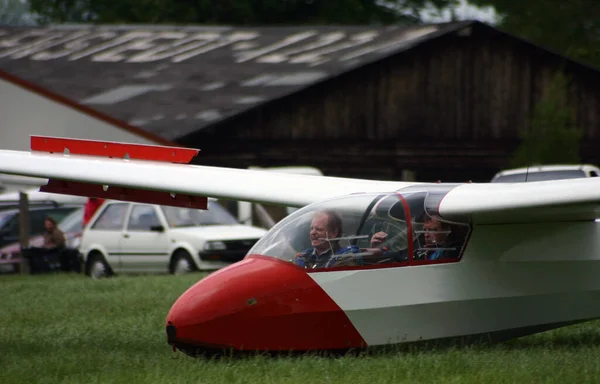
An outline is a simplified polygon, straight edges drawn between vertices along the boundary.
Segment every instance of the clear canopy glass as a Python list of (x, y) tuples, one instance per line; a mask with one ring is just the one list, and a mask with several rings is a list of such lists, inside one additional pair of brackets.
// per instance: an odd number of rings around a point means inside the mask
[(411, 192), (403, 195), (396, 193), (366, 194), (357, 194), (333, 199), (307, 206), (292, 213), (272, 228), (270, 232), (257, 242), (249, 253), (273, 257), (291, 262), (310, 271), (387, 267), (407, 265), (413, 262), (444, 261), (458, 261), (469, 231), (469, 225), (447, 222), (427, 213), (425, 207), (427, 192)]

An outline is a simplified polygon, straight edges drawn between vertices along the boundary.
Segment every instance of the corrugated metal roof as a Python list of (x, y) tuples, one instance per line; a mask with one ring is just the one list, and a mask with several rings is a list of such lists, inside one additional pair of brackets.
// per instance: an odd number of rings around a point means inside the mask
[(0, 68), (11, 74), (169, 140), (174, 140), (215, 122), (267, 101), (280, 97), (350, 69), (381, 58), (431, 38), (467, 25), (463, 23), (401, 27), (282, 27), (260, 28), (133, 26), (60, 26), (48, 28), (0, 28)]

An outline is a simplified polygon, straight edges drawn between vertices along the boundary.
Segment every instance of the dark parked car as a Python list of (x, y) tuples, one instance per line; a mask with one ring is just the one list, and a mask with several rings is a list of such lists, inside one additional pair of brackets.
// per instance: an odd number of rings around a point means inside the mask
[[(60, 266), (62, 270), (70, 270), (79, 271), (81, 259), (78, 250), (81, 239), (81, 235), (83, 228), (83, 214), (84, 208), (82, 207), (75, 210), (63, 218), (58, 224), (59, 229), (65, 234), (66, 242), (66, 248), (69, 252), (64, 252), (63, 259), (59, 260), (61, 264)], [(20, 242), (15, 242), (0, 248), (0, 272), (10, 273), (19, 271), (19, 264), (21, 261), (22, 253), (28, 253), (22, 250)], [(31, 236), (29, 240), (29, 249), (40, 249), (43, 245), (43, 234)], [(69, 261), (63, 265), (64, 260)], [(31, 256), (31, 251), (28, 255)]]
[[(73, 205), (62, 205), (58, 206), (32, 207), (29, 210), (29, 235), (34, 236), (44, 233), (44, 221), (46, 216), (51, 216), (58, 222), (74, 211), (81, 208), (81, 206)], [(20, 211), (16, 208), (11, 208), (0, 211), (0, 247), (20, 241)]]
[[(83, 212), (84, 208), (78, 208), (58, 222), (58, 227), (65, 235), (67, 247), (77, 249), (79, 245), (83, 228)], [(13, 257), (19, 257), (21, 246), (20, 242), (15, 242), (0, 248), (0, 259), (6, 255), (10, 255)], [(43, 234), (40, 234), (29, 237), (29, 243), (30, 247), (43, 247)]]

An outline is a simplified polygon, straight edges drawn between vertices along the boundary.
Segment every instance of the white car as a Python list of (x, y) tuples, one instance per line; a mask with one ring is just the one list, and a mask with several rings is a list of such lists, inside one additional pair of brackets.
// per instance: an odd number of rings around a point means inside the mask
[(154, 273), (167, 272), (178, 274), (196, 270), (212, 270), (221, 268), (242, 259), (254, 244), (258, 240), (266, 233), (266, 229), (239, 224), (229, 212), (215, 201), (209, 200), (208, 210), (202, 210), (117, 201), (107, 201), (99, 208), (83, 231), (81, 240), (80, 251), (84, 259), (86, 273), (94, 278), (102, 277), (120, 273)]
[(505, 170), (498, 173), (492, 178), (491, 183), (497, 183), (532, 182), (537, 181), (594, 177), (600, 176), (600, 169), (593, 165), (583, 164), (581, 165), (548, 165), (527, 167)]

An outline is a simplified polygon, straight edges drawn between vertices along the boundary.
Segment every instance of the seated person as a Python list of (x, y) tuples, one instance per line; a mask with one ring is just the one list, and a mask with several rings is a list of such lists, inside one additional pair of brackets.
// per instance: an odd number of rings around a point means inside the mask
[(60, 255), (66, 246), (66, 240), (64, 234), (58, 227), (56, 221), (50, 216), (46, 217), (44, 222), (45, 230), (43, 237), (44, 241), (42, 247), (30, 247), (28, 250), (28, 255), (31, 271), (31, 273), (35, 273), (55, 270), (57, 264), (60, 264)]
[[(462, 236), (457, 233), (456, 239), (451, 235), (454, 231), (451, 224), (426, 216), (424, 220), (423, 228), (424, 232), (423, 241), (425, 245), (421, 248), (415, 247), (415, 260), (434, 260), (458, 258), (466, 235)], [(388, 234), (384, 232), (376, 232), (371, 239), (371, 247), (378, 247), (382, 252), (382, 256), (388, 256), (388, 260), (399, 262), (408, 260), (407, 250), (396, 252), (391, 251), (388, 246), (382, 246), (383, 243), (387, 241)], [(420, 240), (417, 244), (421, 244)]]
[(299, 253), (294, 257), (293, 262), (298, 265), (307, 269), (324, 268), (336, 266), (361, 265), (362, 261), (359, 256), (339, 257), (342, 255), (360, 252), (356, 246), (345, 247), (341, 247), (338, 240), (331, 240), (339, 237), (342, 232), (342, 222), (340, 217), (336, 212), (330, 211), (319, 211), (314, 216), (311, 222), (309, 237), (312, 247), (305, 250)]
[(58, 228), (56, 221), (52, 217), (48, 216), (45, 219), (44, 225), (46, 230), (44, 234), (44, 239), (43, 248), (50, 250), (62, 250), (65, 246), (66, 241), (64, 233)]
[(431, 217), (427, 216), (424, 221), (423, 225), (425, 246), (419, 250), (415, 250), (415, 259), (436, 260), (458, 258), (459, 256), (462, 244), (458, 244), (452, 241), (451, 235), (453, 231), (450, 224)]

